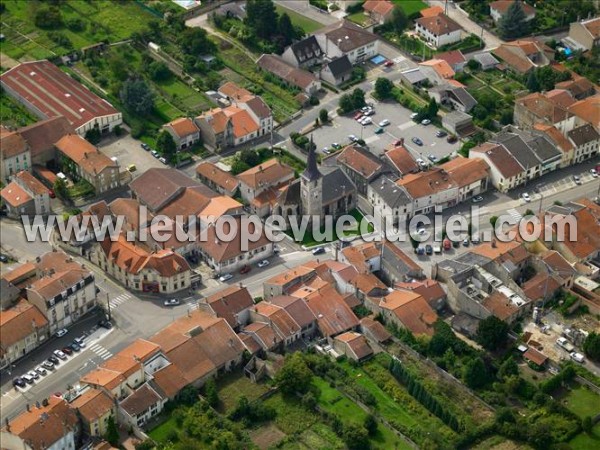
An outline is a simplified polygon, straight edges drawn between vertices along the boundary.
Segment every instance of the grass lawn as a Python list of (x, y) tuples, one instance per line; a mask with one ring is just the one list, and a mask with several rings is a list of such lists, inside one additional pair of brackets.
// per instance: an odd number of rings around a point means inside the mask
[(593, 417), (600, 413), (600, 396), (584, 386), (577, 384), (573, 389), (568, 392), (566, 396), (562, 400), (566, 407), (581, 418), (588, 416)]
[(153, 429), (147, 433), (151, 439), (157, 442), (166, 442), (168, 434), (172, 429), (177, 429), (177, 425), (173, 416), (171, 416), (164, 422)]
[[(362, 425), (367, 415), (365, 411), (335, 388), (330, 387), (329, 383), (322, 379), (315, 377), (312, 383), (321, 391), (318, 400), (319, 406), (327, 411), (337, 415), (346, 422), (350, 422)], [(371, 439), (372, 447), (386, 449), (394, 448), (399, 449), (410, 449), (411, 447), (391, 430), (379, 424), (377, 432)]]
[(286, 434), (299, 434), (310, 428), (313, 425), (318, 422), (318, 416), (314, 414), (310, 414), (300, 403), (299, 398), (284, 398), (279, 392), (264, 401), (264, 404), (273, 408), (276, 412), (276, 417), (274, 421), (277, 427)]
[(279, 14), (287, 13), (291, 20), (292, 24), (301, 28), (305, 31), (306, 34), (312, 34), (316, 30), (323, 28), (323, 25), (298, 13), (294, 11), (277, 4), (276, 9)]
[(0, 94), (0, 122), (4, 125), (19, 127), (25, 126), (33, 123), (37, 121), (37, 118), (3, 91)]
[[(331, 236), (324, 235), (325, 237), (318, 240), (314, 235), (312, 225), (307, 226), (306, 230), (302, 239), (297, 242), (306, 247), (312, 247), (321, 244), (331, 243), (339, 240), (340, 238), (335, 229), (335, 220), (333, 223), (334, 227)], [(354, 209), (346, 214), (354, 217), (357, 221), (356, 227), (350, 228), (346, 225), (347, 229), (342, 234), (343, 237), (349, 237), (361, 235), (361, 229), (360, 225), (363, 215), (358, 210)], [(367, 232), (370, 233), (374, 231), (373, 224), (369, 222), (367, 226)], [(291, 237), (294, 237), (292, 230), (290, 229), (285, 232)], [(298, 228), (301, 229), (301, 223), (298, 223)], [(323, 233), (324, 229), (323, 227), (320, 232)]]
[(581, 433), (569, 442), (571, 449), (576, 450), (588, 450), (596, 448), (600, 448), (600, 422), (593, 427), (591, 436), (585, 433)]
[(203, 94), (198, 92), (175, 76), (172, 76), (170, 79), (162, 82), (156, 82), (155, 85), (158, 90), (167, 95), (172, 102), (177, 104), (182, 109), (195, 113), (209, 109), (212, 105)]
[(415, 14), (428, 7), (429, 6), (420, 0), (392, 0), (393, 3), (401, 6), (407, 16), (412, 16), (410, 15)]
[(244, 396), (250, 400), (256, 399), (268, 391), (268, 387), (263, 384), (252, 383), (243, 373), (237, 371), (218, 378), (217, 387), (220, 402), (219, 409), (222, 412), (228, 412), (235, 407), (240, 396)]
[(359, 25), (363, 26), (369, 23), (370, 22), (369, 17), (362, 11), (360, 11), (353, 14), (346, 16), (346, 19)]

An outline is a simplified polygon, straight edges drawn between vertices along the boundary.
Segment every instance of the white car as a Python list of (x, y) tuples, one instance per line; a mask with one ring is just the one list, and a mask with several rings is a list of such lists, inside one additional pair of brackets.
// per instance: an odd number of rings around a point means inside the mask
[(85, 348), (86, 346), (85, 339), (82, 335), (81, 337), (75, 338), (74, 340), (81, 348)]
[(158, 158), (161, 163), (166, 164), (167, 164), (167, 160), (163, 157), (159, 157), (161, 158)]
[(359, 140), (357, 136), (353, 135), (349, 135), (348, 137), (351, 142), (355, 142)]
[(53, 355), (62, 360), (66, 360), (67, 358), (66, 354), (60, 350), (57, 350), (53, 351)]
[(556, 342), (559, 346), (563, 348), (569, 352), (573, 352), (574, 348), (572, 344), (571, 345), (567, 339), (563, 337), (559, 337)]
[(419, 114), (419, 113), (414, 112), (416, 113), (412, 113), (410, 116), (411, 119), (415, 119)]
[(56, 337), (61, 337), (67, 334), (68, 332), (69, 331), (65, 328), (61, 329), (59, 329), (55, 334)]
[(584, 356), (581, 354), (577, 352), (571, 352), (570, 355), (571, 359), (575, 361), (575, 362), (582, 363), (584, 362)]
[(264, 260), (260, 261), (257, 265), (260, 269), (261, 268), (268, 266), (270, 264), (268, 260)]
[(590, 175), (591, 174), (593, 178), (597, 178), (598, 177), (598, 173), (595, 169), (591, 169), (590, 171)]
[(366, 118), (361, 119), (360, 123), (363, 125), (369, 125), (373, 123), (371, 118), (369, 117), (364, 117)]
[(378, 125), (381, 127), (384, 127), (390, 125), (390, 121), (387, 119), (383, 119), (385, 120), (380, 121)]
[(531, 198), (528, 193), (524, 192), (521, 196), (524, 201), (528, 203), (531, 202)]
[(577, 175), (575, 175), (574, 174), (573, 179), (575, 183), (575, 184), (580, 185), (582, 184), (581, 178)]
[(425, 119), (421, 121), (421, 124), (425, 126), (429, 125), (432, 122), (428, 119)]
[(167, 299), (169, 300), (165, 300), (163, 303), (164, 306), (176, 306), (180, 304), (180, 300), (178, 299)]
[(233, 278), (233, 275), (229, 273), (230, 274), (225, 274), (219, 278), (219, 281), (224, 282), (225, 282)]
[(40, 376), (36, 371), (32, 370), (28, 372), (27, 375), (35, 380), (39, 379), (40, 377)]

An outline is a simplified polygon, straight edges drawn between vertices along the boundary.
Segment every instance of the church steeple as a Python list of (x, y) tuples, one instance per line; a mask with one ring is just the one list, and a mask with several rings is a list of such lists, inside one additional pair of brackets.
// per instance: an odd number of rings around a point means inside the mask
[(317, 164), (315, 149), (315, 145), (313, 143), (313, 138), (311, 133), (311, 137), (309, 145), (309, 150), (307, 162), (307, 166), (305, 170), (302, 175), (302, 177), (309, 181), (314, 181), (320, 178), (322, 175), (318, 169)]

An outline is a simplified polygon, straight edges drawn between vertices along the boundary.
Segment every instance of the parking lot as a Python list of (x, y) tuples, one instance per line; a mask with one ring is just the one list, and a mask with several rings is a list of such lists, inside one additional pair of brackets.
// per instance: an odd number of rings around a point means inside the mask
[(100, 150), (109, 157), (117, 157), (119, 165), (125, 170), (132, 164), (136, 166), (136, 170), (131, 174), (134, 178), (152, 168), (163, 168), (168, 167), (152, 156), (149, 151), (146, 151), (140, 147), (141, 142), (133, 138), (129, 135), (125, 135), (120, 137), (101, 142), (99, 146)]
[[(432, 124), (427, 126), (415, 123), (410, 117), (413, 112), (392, 101), (378, 102), (373, 99), (366, 100), (373, 103), (375, 110), (375, 114), (371, 116), (373, 123), (362, 127), (352, 116), (341, 116), (335, 117), (332, 123), (318, 129), (312, 134), (318, 151), (322, 153), (324, 146), (330, 149), (333, 143), (344, 145), (349, 144), (349, 135), (353, 135), (364, 140), (373, 154), (379, 155), (394, 142), (402, 138), (405, 140), (405, 146), (415, 158), (427, 159), (430, 154), (439, 159), (443, 158), (458, 150), (460, 146), (460, 141), (453, 144), (448, 143), (445, 138), (439, 138), (434, 135), (439, 129)], [(385, 126), (383, 134), (375, 134), (379, 122), (385, 119), (389, 120), (390, 124)], [(422, 141), (423, 145), (419, 146), (411, 141), (415, 136)]]

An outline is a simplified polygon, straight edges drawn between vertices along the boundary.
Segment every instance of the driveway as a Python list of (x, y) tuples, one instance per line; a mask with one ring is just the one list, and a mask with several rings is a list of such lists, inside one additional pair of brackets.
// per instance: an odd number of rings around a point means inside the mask
[(427, 3), (431, 6), (438, 6), (444, 9), (446, 5), (448, 6), (447, 11), (447, 15), (452, 19), (461, 25), (466, 32), (471, 33), (483, 38), (485, 44), (485, 49), (487, 50), (495, 48), (505, 42), (498, 37), (484, 29), (482, 37), (482, 27), (471, 20), (466, 12), (461, 9), (453, 2), (448, 2), (440, 0), (428, 0)]

